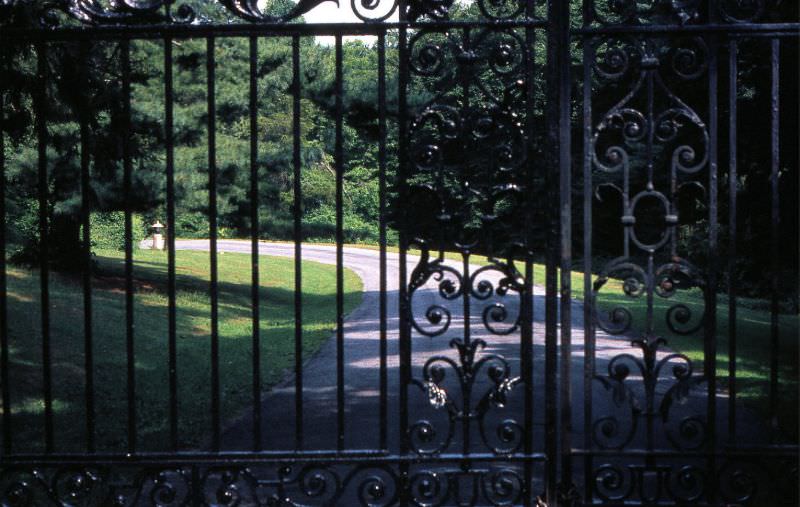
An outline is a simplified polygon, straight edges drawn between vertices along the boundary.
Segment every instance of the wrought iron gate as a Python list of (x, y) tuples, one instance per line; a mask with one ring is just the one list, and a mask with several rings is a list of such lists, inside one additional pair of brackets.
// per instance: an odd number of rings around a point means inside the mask
[[(0, 1), (0, 42), (9, 55), (29, 52), (36, 63), (36, 82), (22, 83), (8, 56), (0, 80), (0, 119), (7, 127), (26, 104), (9, 99), (21, 86), (35, 114), (35, 131), (28, 141), (37, 149), (43, 443), (36, 451), (16, 438), (26, 401), (14, 398), (16, 353), (23, 344), (11, 328), (6, 254), (0, 259), (2, 427), (0, 498), (9, 505), (307, 505), (790, 505), (797, 502), (797, 444), (777, 428), (781, 401), (778, 250), (781, 246), (779, 174), (796, 172), (795, 160), (781, 160), (781, 147), (797, 138), (796, 118), (781, 125), (781, 75), (797, 73), (796, 59), (799, 27), (796, 7), (769, 0), (588, 0), (568, 2), (480, 0), (461, 9), (451, 0), (397, 0), (350, 3), (358, 22), (309, 24), (295, 22), (325, 2), (301, 0), (284, 15), (272, 15), (256, 0), (221, 0), (220, 5), (153, 0), (26, 2)], [(70, 402), (84, 405), (85, 441), (71, 448), (59, 438), (51, 346), (53, 299), (50, 227), (49, 82), (80, 89), (91, 73), (86, 58), (96, 44), (118, 47), (124, 129), (131, 129), (131, 45), (142, 40), (161, 45), (163, 57), (163, 151), (167, 231), (176, 226), (174, 43), (190, 39), (205, 39), (210, 275), (208, 442), (194, 448), (181, 446), (175, 253), (176, 239), (168, 233), (167, 327), (164, 331), (167, 435), (165, 447), (149, 451), (137, 425), (137, 389), (136, 344), (132, 184), (135, 171), (128, 140), (121, 142), (125, 225), (124, 311), (126, 435), (116, 449), (99, 449), (93, 325), (93, 279), (91, 269), (92, 135), (88, 119), (78, 113), (83, 270), (84, 398)], [(219, 176), (215, 92), (218, 43), (230, 38), (247, 38), (252, 268), (252, 393), (245, 438), (230, 434), (220, 383), (228, 373), (220, 360), (217, 195)], [(737, 220), (737, 155), (745, 146), (738, 137), (739, 50), (750, 43), (767, 62), (762, 93), (769, 94), (771, 237), (770, 365), (767, 418), (737, 400), (737, 361), (727, 361), (727, 376), (718, 371), (717, 354), (737, 354), (737, 285), (734, 281)], [(294, 293), (294, 369), (272, 394), (263, 386), (260, 321), (259, 256), (259, 43), (278, 37), (291, 48), (292, 153)], [(302, 254), (315, 248), (302, 243), (301, 80), (303, 39), (333, 36), (335, 76), (331, 105), (335, 119), (336, 237), (336, 330), (327, 371), (303, 355)], [(345, 36), (370, 36), (377, 52), (375, 110), (380, 232), (371, 367), (353, 366), (358, 346), (345, 322), (345, 260), (344, 212), (345, 124), (343, 49)], [(0, 129), (1, 246), (7, 251), (6, 208), (9, 130)], [(51, 76), (48, 53), (66, 45), (76, 48), (78, 65), (69, 75)], [(686, 256), (685, 226), (702, 238), (702, 262)], [(684, 337), (703, 343), (701, 357), (679, 353), (670, 340)], [(614, 215), (619, 231), (596, 230), (592, 217)], [(728, 312), (725, 352), (718, 346), (720, 307)], [(387, 64), (396, 57), (396, 102), (387, 87)], [(372, 375), (374, 394), (356, 385), (360, 375)], [(398, 232), (398, 253), (386, 247), (390, 230)], [(715, 261), (723, 246), (731, 260), (727, 267)], [(720, 235), (720, 209), (729, 221), (725, 238)], [(695, 197), (696, 207), (680, 204), (687, 192)], [(89, 98), (80, 96), (75, 111), (87, 109)]]

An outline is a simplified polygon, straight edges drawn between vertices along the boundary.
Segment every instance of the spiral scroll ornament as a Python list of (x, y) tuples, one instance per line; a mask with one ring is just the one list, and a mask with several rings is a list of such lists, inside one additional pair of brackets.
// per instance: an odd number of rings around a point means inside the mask
[[(509, 362), (502, 355), (481, 353), (487, 346), (486, 340), (466, 334), (449, 340), (449, 347), (457, 353), (457, 358), (437, 354), (426, 359), (421, 371), (421, 377), (411, 381), (430, 409), (430, 417), (421, 417), (409, 427), (408, 435), (413, 451), (422, 455), (440, 454), (454, 443), (457, 427), (467, 422), (477, 424), (482, 443), (495, 454), (509, 454), (518, 451), (523, 441), (524, 429), (510, 414), (508, 407), (510, 396), (522, 379), (513, 376)], [(422, 251), (420, 259), (410, 277), (408, 296), (410, 312), (409, 319), (412, 328), (423, 337), (435, 338), (446, 334), (457, 317), (453, 311), (467, 299), (482, 310), (478, 312), (483, 332), (490, 336), (508, 335), (518, 330), (520, 321), (519, 304), (511, 305), (509, 297), (520, 302), (526, 289), (521, 276), (511, 261), (507, 263), (497, 261), (485, 265), (466, 275), (445, 261), (442, 257), (432, 258), (425, 242), (417, 242)], [(415, 303), (417, 298), (422, 298), (419, 304)], [(468, 328), (473, 324), (465, 323)]]
[(629, 503), (649, 505), (665, 503), (681, 505), (700, 501), (707, 492), (711, 478), (702, 467), (692, 464), (668, 464), (651, 466), (635, 464), (622, 464), (613, 462), (602, 464), (593, 470), (593, 484), (595, 495), (605, 502), (614, 503)]
[[(281, 15), (274, 15), (264, 10), (264, 3), (256, 0), (208, 0), (201, 11), (215, 13), (208, 16), (199, 15), (196, 2), (177, 3), (173, 0), (48, 0), (40, 5), (38, 19), (40, 28), (52, 28), (61, 24), (76, 23), (99, 26), (186, 24), (201, 24), (238, 22), (278, 24), (296, 21), (326, 1), (334, 2), (341, 10), (345, 4), (360, 21), (367, 23), (378, 23), (387, 21), (396, 14), (400, 6), (398, 0), (298, 0), (289, 11)], [(406, 5), (406, 19), (416, 23), (449, 20), (454, 0), (410, 0)], [(524, 15), (526, 3), (519, 0), (478, 0), (477, 5), (481, 18), (493, 21), (503, 21), (518, 19)], [(0, 4), (0, 24), (13, 24), (26, 18), (20, 11), (29, 8), (28, 2), (17, 0), (3, 0)]]
[(529, 49), (521, 32), (513, 29), (488, 28), (469, 31), (422, 29), (411, 34), (408, 47), (410, 78), (417, 89), (425, 90), (425, 102), (416, 107), (408, 126), (409, 167), (403, 200), (412, 212), (408, 218), (399, 210), (397, 224), (411, 238), (417, 238), (435, 246), (474, 251), (494, 248), (498, 254), (506, 255), (515, 243), (523, 243), (524, 220), (530, 182), (528, 171), (529, 141), (525, 126), (526, 64)]
[[(100, 26), (185, 24), (203, 24), (239, 22), (273, 24), (285, 23), (297, 20), (326, 1), (330, 1), (339, 5), (342, 0), (298, 0), (289, 11), (281, 15), (273, 15), (263, 9), (264, 3), (256, 0), (218, 0), (206, 2), (211, 17), (200, 15), (192, 3), (176, 3), (172, 0), (49, 0), (41, 4), (37, 16), (40, 28), (52, 28), (62, 24), (80, 24)], [(397, 0), (350, 0), (350, 9), (363, 22), (380, 22), (386, 20), (396, 13), (398, 6)], [(13, 24), (28, 18), (21, 11), (30, 8), (25, 2), (6, 0), (0, 4), (0, 24)], [(437, 8), (446, 13), (445, 5)]]

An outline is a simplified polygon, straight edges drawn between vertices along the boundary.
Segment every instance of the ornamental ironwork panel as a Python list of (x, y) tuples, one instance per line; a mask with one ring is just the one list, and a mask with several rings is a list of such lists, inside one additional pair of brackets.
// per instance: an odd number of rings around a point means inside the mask
[[(791, 504), (797, 497), (778, 486), (797, 472), (797, 456), (790, 452), (772, 474), (757, 472), (759, 460), (787, 438), (775, 416), (754, 415), (754, 406), (737, 402), (737, 340), (747, 340), (736, 315), (737, 223), (737, 156), (747, 143), (737, 133), (755, 134), (736, 121), (742, 88), (761, 86), (737, 73), (738, 64), (750, 65), (738, 50), (753, 42), (766, 58), (772, 82), (758, 92), (771, 95), (772, 108), (761, 111), (771, 118), (767, 157), (775, 179), (780, 164), (781, 122), (778, 108), (782, 48), (794, 47), (796, 40), (782, 38), (780, 22), (794, 20), (796, 13), (765, 2), (608, 2), (586, 1), (582, 15), (583, 204), (584, 355), (582, 436), (573, 455), (581, 458), (584, 503), (703, 504)], [(773, 359), (769, 396), (774, 410), (778, 369)], [(596, 215), (604, 225), (612, 215), (618, 231), (602, 231), (592, 224)], [(777, 230), (777, 189), (772, 187), (772, 229)], [(779, 327), (772, 325), (772, 356), (777, 355)], [(601, 264), (596, 252), (614, 252)], [(743, 447), (752, 452), (751, 460), (740, 458)], [(618, 246), (608, 248), (610, 237)]]
[[(410, 0), (186, 1), (160, 0), (0, 0), (0, 426), (0, 497), (4, 505), (552, 505), (794, 505), (797, 501), (797, 411), (784, 407), (797, 391), (797, 363), (787, 360), (787, 331), (797, 328), (796, 293), (782, 278), (796, 278), (796, 261), (781, 252), (797, 242), (789, 215), (797, 179), (793, 98), (800, 27), (796, 5), (770, 0)], [(167, 231), (166, 267), (135, 260), (135, 214), (162, 212)], [(120, 268), (109, 277), (96, 266), (94, 212), (121, 213)], [(158, 293), (165, 326), (160, 341), (143, 352), (164, 358), (158, 367), (142, 360), (138, 333), (161, 318), (138, 306), (144, 293)], [(352, 248), (355, 194), (371, 197), (377, 251)], [(221, 253), (247, 253), (251, 279), (242, 302), (229, 303), (237, 284), (224, 279)], [(269, 292), (260, 280), (274, 268), (266, 254), (291, 259), (290, 291)], [(333, 292), (325, 296), (306, 291), (309, 260), (331, 265)], [(176, 250), (208, 250), (208, 271), (192, 281), (179, 269)], [(182, 282), (210, 309), (186, 330), (180, 323)], [(248, 342), (233, 360), (223, 324), (232, 305)], [(185, 398), (185, 361), (204, 362), (196, 399)], [(82, 327), (68, 355), (59, 349), (65, 312)], [(315, 311), (330, 305), (332, 336), (318, 341)], [(186, 180), (203, 179), (191, 217), (184, 217)], [(335, 7), (354, 20), (305, 23), (305, 18)], [(374, 151), (365, 168), (351, 165), (355, 139)], [(174, 237), (183, 220), (207, 237), (193, 242)], [(349, 81), (369, 73), (375, 85), (354, 98)], [(363, 279), (362, 303), (351, 308), (350, 275)], [(259, 211), (268, 205), (284, 210), (286, 219), (267, 225)], [(227, 66), (242, 74), (232, 93), (221, 85)], [(70, 222), (77, 250), (64, 256), (64, 222)], [(117, 320), (97, 322), (103, 304), (117, 304)], [(188, 353), (185, 342), (202, 338), (206, 354)], [(118, 340), (99, 344), (100, 328), (118, 330)], [(280, 122), (259, 117), (265, 107), (285, 112)], [(330, 201), (316, 216), (307, 215), (313, 199)], [(272, 299), (286, 304), (287, 315), (270, 315)], [(282, 371), (267, 373), (264, 365), (285, 357)], [(160, 105), (137, 119), (139, 101)], [(17, 242), (26, 233), (37, 238), (25, 251)], [(150, 285), (146, 276), (162, 269), (166, 279)], [(361, 52), (354, 68), (346, 60), (356, 45)], [(64, 284), (80, 288), (72, 306)], [(276, 42), (281, 50), (266, 58), (263, 47)], [(262, 231), (289, 243), (263, 243)], [(220, 219), (236, 205), (235, 225)], [(307, 239), (333, 239), (333, 245), (312, 245)], [(162, 178), (148, 193), (145, 178)], [(201, 437), (183, 438), (203, 425)], [(142, 391), (164, 387), (156, 398)], [(19, 219), (23, 204), (34, 214)]]

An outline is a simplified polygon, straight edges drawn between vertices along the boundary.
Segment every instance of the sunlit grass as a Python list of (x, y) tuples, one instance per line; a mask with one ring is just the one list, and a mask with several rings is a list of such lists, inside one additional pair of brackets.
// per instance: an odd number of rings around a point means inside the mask
[[(161, 450), (168, 448), (169, 406), (167, 284), (167, 258), (164, 252), (136, 251), (134, 270), (134, 347), (137, 436), (141, 450)], [(193, 448), (207, 441), (211, 426), (209, 253), (177, 251), (177, 368), (179, 431), (182, 447)], [(96, 436), (99, 450), (124, 451), (127, 443), (125, 292), (123, 253), (103, 250), (98, 253), (92, 292)], [(11, 266), (8, 271), (8, 299), (11, 393), (15, 451), (42, 451), (44, 443), (44, 415), (40, 292), (38, 271)], [(51, 362), (56, 450), (77, 451), (86, 447), (83, 297), (79, 278), (50, 273)], [(222, 420), (236, 417), (252, 403), (251, 258), (249, 254), (219, 253), (219, 350), (221, 389)], [(260, 319), (262, 380), (265, 388), (282, 380), (294, 366), (294, 268), (292, 259), (262, 256), (260, 274)], [(306, 359), (329, 337), (335, 322), (335, 266), (303, 261), (303, 349)], [(345, 270), (345, 312), (353, 310), (361, 300), (361, 281), (351, 270)]]

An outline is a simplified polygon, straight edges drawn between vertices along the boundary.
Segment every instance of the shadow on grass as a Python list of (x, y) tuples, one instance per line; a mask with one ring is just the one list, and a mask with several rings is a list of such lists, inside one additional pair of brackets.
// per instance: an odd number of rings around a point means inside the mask
[[(170, 411), (167, 270), (163, 263), (137, 259), (134, 265), (133, 390), (138, 451), (169, 449), (169, 415)], [(95, 429), (96, 446), (98, 451), (124, 452), (128, 445), (128, 366), (124, 266), (120, 258), (99, 258), (92, 282), (92, 341)], [(208, 254), (182, 253), (178, 258), (176, 305), (176, 371), (179, 444), (183, 448), (194, 448), (208, 435), (211, 427), (211, 327), (208, 274), (202, 270)], [(8, 271), (8, 322), (10, 353), (10, 385), (13, 444), (13, 452), (40, 452), (45, 449), (44, 384), (44, 349), (39, 272), (12, 267)], [(73, 452), (86, 450), (86, 349), (82, 284), (79, 278), (50, 273), (50, 367), (52, 382), (52, 409), (56, 452)], [(219, 332), (220, 413), (223, 421), (246, 408), (253, 400), (253, 330), (249, 254), (240, 259), (230, 254), (220, 259), (219, 306)], [(280, 381), (294, 365), (294, 276), (292, 259), (268, 258), (270, 274), (262, 273), (259, 295), (261, 375), (262, 391)], [(334, 266), (303, 262), (303, 355), (308, 358), (329, 337), (336, 319)], [(344, 297), (346, 314), (361, 302), (360, 280), (348, 270)], [(240, 273), (236, 264), (247, 265), (248, 269)]]

